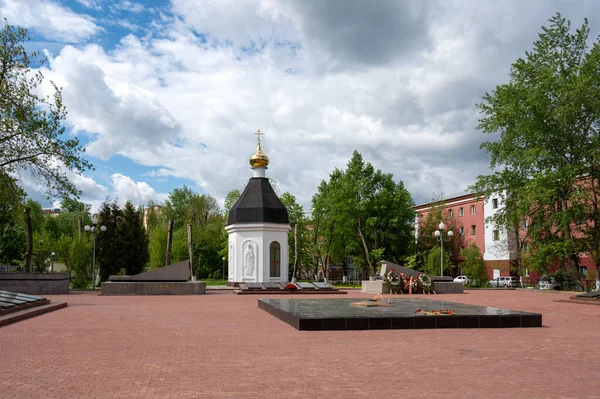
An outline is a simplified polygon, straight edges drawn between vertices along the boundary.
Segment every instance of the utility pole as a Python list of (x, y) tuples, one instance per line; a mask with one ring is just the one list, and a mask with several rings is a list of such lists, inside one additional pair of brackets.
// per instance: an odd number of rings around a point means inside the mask
[(189, 224), (187, 226), (188, 240), (189, 260), (190, 274), (191, 282), (195, 280), (193, 272), (193, 251), (192, 230), (192, 226), (193, 225)]
[(169, 265), (171, 261), (171, 252), (172, 242), (173, 224), (173, 220), (169, 220), (168, 225), (168, 231), (167, 244), (166, 255), (165, 266)]

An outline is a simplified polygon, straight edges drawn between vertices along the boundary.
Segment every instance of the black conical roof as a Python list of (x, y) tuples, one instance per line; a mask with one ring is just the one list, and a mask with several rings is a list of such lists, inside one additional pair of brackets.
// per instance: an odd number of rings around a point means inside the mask
[(227, 225), (239, 223), (255, 223), (259, 222), (268, 223), (277, 223), (288, 224), (289, 220), (288, 213), (285, 207), (275, 193), (267, 178), (255, 177), (250, 179), (244, 191), (238, 200), (230, 210)]

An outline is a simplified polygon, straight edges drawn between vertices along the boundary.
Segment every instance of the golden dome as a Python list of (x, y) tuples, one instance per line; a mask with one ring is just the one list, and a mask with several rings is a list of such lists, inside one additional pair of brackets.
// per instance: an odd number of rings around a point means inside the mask
[(249, 161), (251, 166), (254, 168), (261, 167), (266, 167), (269, 163), (269, 159), (267, 155), (263, 153), (260, 143), (260, 135), (263, 134), (259, 129), (256, 134), (258, 138), (257, 150), (251, 157)]

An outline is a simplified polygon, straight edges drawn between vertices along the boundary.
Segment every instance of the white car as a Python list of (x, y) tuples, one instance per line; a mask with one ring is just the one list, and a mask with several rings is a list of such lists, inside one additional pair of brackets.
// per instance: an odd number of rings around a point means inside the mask
[(460, 275), (453, 279), (454, 282), (460, 282), (464, 284), (468, 283), (469, 282), (469, 278), (468, 277), (463, 275)]

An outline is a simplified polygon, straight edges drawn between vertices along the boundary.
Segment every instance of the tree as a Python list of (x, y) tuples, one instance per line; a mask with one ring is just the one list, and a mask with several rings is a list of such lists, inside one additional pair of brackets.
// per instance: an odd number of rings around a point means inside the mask
[(475, 280), (480, 285), (487, 282), (488, 276), (483, 257), (478, 246), (475, 244), (471, 244), (466, 248), (461, 250), (461, 255), (464, 259), (460, 266), (463, 268), (463, 273), (470, 278)]
[[(432, 248), (428, 251), (424, 269), (424, 273), (435, 276), (440, 274), (441, 262), (441, 248), (438, 246)], [(451, 259), (446, 250), (442, 253), (444, 257), (443, 264), (444, 271), (449, 271), (453, 266)]]
[(67, 265), (70, 270), (74, 271), (75, 275), (73, 282), (72, 281), (73, 288), (87, 288), (91, 282), (91, 258), (92, 244), (88, 237), (82, 239), (76, 238), (72, 241), (69, 250), (69, 260)]
[(219, 207), (215, 199), (209, 195), (205, 194), (200, 195), (194, 192), (188, 187), (184, 185), (184, 188), (176, 188), (169, 194), (169, 198), (165, 202), (163, 210), (166, 220), (174, 220), (174, 231), (185, 226), (189, 223), (196, 225), (204, 225), (212, 215), (218, 214), (220, 211)]
[(43, 75), (39, 70), (33, 74), (30, 67), (43, 65), (46, 60), (40, 59), (38, 52), (28, 53), (23, 44), (29, 40), (26, 29), (6, 24), (0, 35), (0, 171), (5, 174), (21, 171), (30, 173), (47, 187), (47, 194), (63, 196), (78, 195), (78, 190), (68, 178), (67, 172), (81, 173), (93, 166), (79, 155), (85, 151), (77, 138), (66, 138), (65, 129), (62, 124), (66, 117), (66, 110), (62, 102), (62, 91), (53, 84), (54, 90), (53, 99), (36, 94), (43, 81)]
[[(570, 23), (556, 13), (550, 20), (550, 27), (543, 27), (533, 51), (529, 51), (512, 65), (509, 83), (498, 86), (491, 94), (487, 93), (478, 107), (482, 115), (478, 128), (486, 134), (500, 133), (500, 140), (483, 142), (482, 147), (491, 154), (491, 168), (501, 168), (489, 176), (480, 176), (473, 189), (486, 195), (501, 195), (506, 204), (504, 211), (498, 217), (498, 221), (508, 223), (507, 229), (518, 229), (518, 222), (523, 219), (530, 221), (528, 229), (530, 252), (526, 259), (528, 267), (544, 272), (549, 264), (568, 266), (572, 274), (578, 275), (579, 256), (585, 252), (596, 253), (600, 240), (598, 207), (594, 205), (599, 172), (599, 125), (600, 107), (597, 93), (600, 86), (600, 44), (596, 41), (588, 52), (589, 27), (586, 19), (580, 29), (571, 34)], [(596, 269), (600, 267), (600, 259), (596, 256)]]
[(14, 179), (0, 170), (0, 264), (17, 264), (24, 257), (26, 242), (25, 231), (22, 219), (22, 207), (21, 203), (25, 197), (25, 193), (18, 187)]
[(444, 232), (444, 240), (445, 238), (444, 248), (448, 249), (453, 248), (458, 233), (454, 225), (453, 218), (448, 214), (444, 201), (434, 199), (423, 220), (419, 220), (417, 239), (417, 256), (416, 261), (419, 267), (423, 267), (429, 252), (432, 248), (439, 247), (440, 243), (434, 234), (439, 228), (439, 223), (442, 222), (446, 225), (445, 232), (453, 231), (454, 235), (446, 241), (448, 236)]
[(119, 249), (121, 254), (119, 259), (121, 268), (125, 269), (126, 275), (134, 275), (143, 272), (145, 266), (149, 259), (148, 241), (148, 237), (143, 226), (142, 216), (129, 200), (127, 201), (123, 209), (122, 216), (118, 221), (117, 226), (117, 232), (116, 236), (119, 240)]
[(362, 254), (365, 264), (370, 275), (374, 276), (376, 272), (376, 260), (371, 252), (378, 249), (384, 249), (377, 253), (391, 261), (399, 262), (412, 252), (414, 215), (412, 198), (401, 182), (395, 183), (391, 174), (386, 174), (374, 168), (370, 163), (364, 161), (359, 152), (355, 151), (345, 170), (334, 170), (331, 174), (328, 182), (323, 181), (313, 199), (313, 217), (315, 228), (313, 237), (315, 251), (322, 266), (326, 269), (332, 256), (340, 256), (346, 259), (358, 249)]
[(291, 277), (296, 277), (293, 273), (298, 272), (300, 263), (307, 258), (306, 248), (308, 247), (306, 226), (307, 222), (305, 217), (303, 207), (297, 203), (296, 197), (288, 192), (286, 192), (279, 197), (281, 201), (287, 209), (288, 215), (290, 220), (290, 224), (292, 228), (288, 235), (289, 257), (289, 270)]
[(100, 276), (100, 281), (107, 281), (110, 276), (118, 274), (122, 268), (126, 268), (122, 260), (123, 256), (122, 246), (120, 244), (119, 230), (118, 226), (120, 219), (124, 214), (118, 203), (107, 199), (102, 205), (98, 214), (99, 223), (97, 227), (103, 225), (107, 227), (106, 231), (97, 231), (96, 244), (96, 266)]
[(224, 208), (225, 218), (227, 218), (230, 210), (235, 204), (241, 196), (241, 194), (240, 190), (236, 189), (234, 189), (227, 194), (224, 201)]

